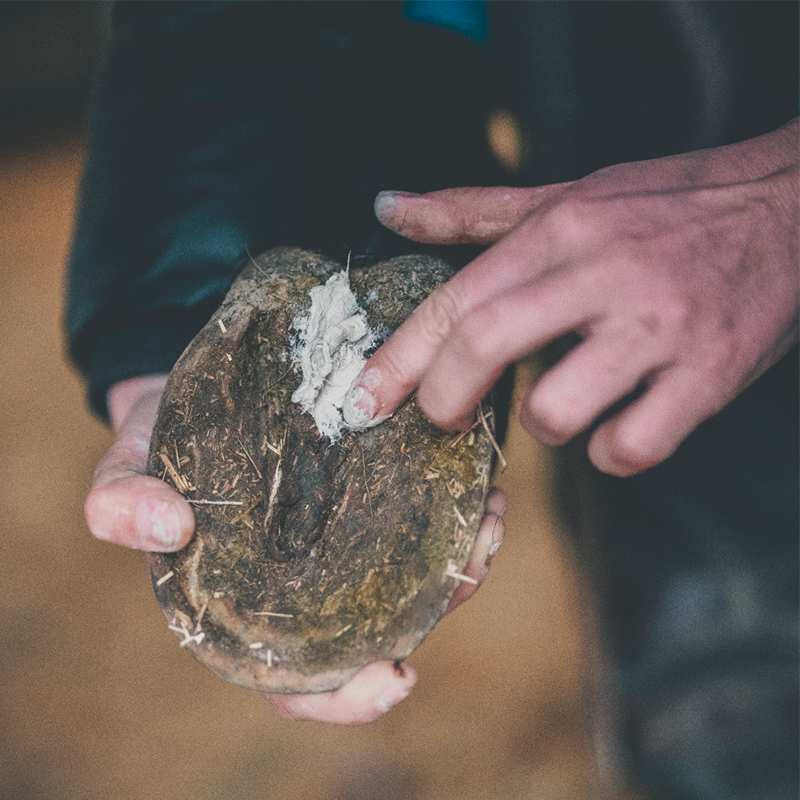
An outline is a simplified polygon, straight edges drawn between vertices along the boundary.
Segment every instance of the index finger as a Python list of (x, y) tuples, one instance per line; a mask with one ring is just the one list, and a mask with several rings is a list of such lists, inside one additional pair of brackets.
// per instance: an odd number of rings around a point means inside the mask
[(369, 359), (346, 396), (342, 411), (346, 424), (358, 428), (370, 427), (385, 421), (419, 384), (428, 366), (434, 359), (439, 349), (467, 308), (449, 282), (435, 290)]

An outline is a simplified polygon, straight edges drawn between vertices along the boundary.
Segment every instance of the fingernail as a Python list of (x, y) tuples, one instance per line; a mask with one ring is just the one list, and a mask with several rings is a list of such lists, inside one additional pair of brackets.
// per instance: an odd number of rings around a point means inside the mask
[(373, 369), (364, 372), (359, 375), (345, 397), (342, 408), (342, 414), (346, 424), (353, 428), (370, 428), (388, 419), (388, 415), (377, 415), (378, 405), (375, 397), (370, 390), (378, 387), (381, 382), (381, 376), (379, 370)]
[(411, 693), (412, 686), (408, 686), (399, 689), (395, 689), (391, 691), (387, 692), (378, 699), (376, 705), (384, 713), (407, 697)]
[(388, 213), (394, 206), (396, 202), (395, 197), (395, 193), (391, 191), (381, 191), (376, 197), (374, 203), (374, 214), (380, 219)]
[(136, 509), (136, 529), (145, 544), (149, 542), (154, 548), (172, 550), (178, 545), (182, 535), (180, 516), (176, 507), (168, 501), (146, 500), (139, 503)]
[(396, 204), (398, 198), (413, 197), (419, 196), (415, 193), (402, 191), (386, 190), (378, 193), (374, 202), (374, 212), (376, 216), (381, 221), (388, 216)]
[(503, 518), (506, 508), (506, 502), (505, 495), (500, 491), (493, 487), (487, 499), (484, 515), (484, 524), (490, 524), (492, 527), (491, 531), (492, 543), (489, 548), (485, 565), (488, 566), (502, 544), (505, 532), (505, 526)]
[(356, 428), (372, 427), (373, 421), (377, 407), (377, 402), (371, 394), (361, 386), (353, 386), (345, 397), (342, 410), (343, 417), (347, 425)]
[(504, 524), (501, 515), (492, 513), (486, 513), (482, 521), (482, 526), (491, 526), (491, 536), (492, 542), (487, 551), (484, 563), (484, 567), (489, 567), (494, 557), (502, 544), (504, 537)]

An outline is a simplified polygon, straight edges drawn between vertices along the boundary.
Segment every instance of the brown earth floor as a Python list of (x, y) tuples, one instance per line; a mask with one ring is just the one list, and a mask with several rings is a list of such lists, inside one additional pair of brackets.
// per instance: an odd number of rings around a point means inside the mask
[(486, 584), (476, 598), (443, 622), (410, 660), (422, 677), (413, 694), (379, 723), (355, 729), (285, 722), (271, 713), (254, 693), (221, 682), (180, 649), (154, 601), (143, 555), (94, 541), (83, 523), (81, 505), (95, 464), (110, 442), (109, 432), (85, 411), (81, 383), (64, 359), (61, 329), (64, 266), (83, 151), (78, 140), (0, 159), (0, 454), (0, 798), (7, 800), (71, 800), (76, 797), (127, 800), (374, 800), (580, 800), (600, 797), (581, 686), (582, 642), (578, 586), (549, 501), (551, 471), (547, 454), (514, 427), (505, 450), (510, 466), (499, 482), (509, 492), (508, 535)]

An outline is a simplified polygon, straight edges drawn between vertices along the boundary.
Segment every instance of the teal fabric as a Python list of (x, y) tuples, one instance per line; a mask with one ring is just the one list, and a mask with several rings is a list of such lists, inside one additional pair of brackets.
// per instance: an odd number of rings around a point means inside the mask
[(404, 15), (411, 20), (439, 26), (458, 32), (478, 43), (485, 44), (489, 35), (486, 4), (483, 0), (409, 0), (404, 9)]

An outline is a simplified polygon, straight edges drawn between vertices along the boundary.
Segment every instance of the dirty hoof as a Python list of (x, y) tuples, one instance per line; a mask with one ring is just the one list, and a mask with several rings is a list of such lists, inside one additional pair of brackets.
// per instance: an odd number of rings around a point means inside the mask
[[(485, 403), (480, 424), (462, 438), (429, 424), (411, 399), (386, 422), (363, 432), (344, 428), (332, 439), (321, 433), (314, 418), (292, 399), (302, 381), (297, 359), (301, 327), (310, 307), (309, 290), (342, 271), (342, 265), (305, 250), (280, 248), (250, 260), (216, 314), (181, 356), (168, 381), (152, 436), (148, 471), (175, 486), (194, 506), (197, 535), (180, 553), (149, 555), (155, 592), (172, 629), (201, 662), (229, 681), (273, 693), (327, 692), (344, 684), (369, 662), (407, 657), (442, 617), (476, 537), (493, 462), (492, 409)], [(371, 331), (384, 336), (397, 327), (430, 292), (452, 275), (448, 266), (428, 256), (404, 256), (349, 273), (349, 281)]]

